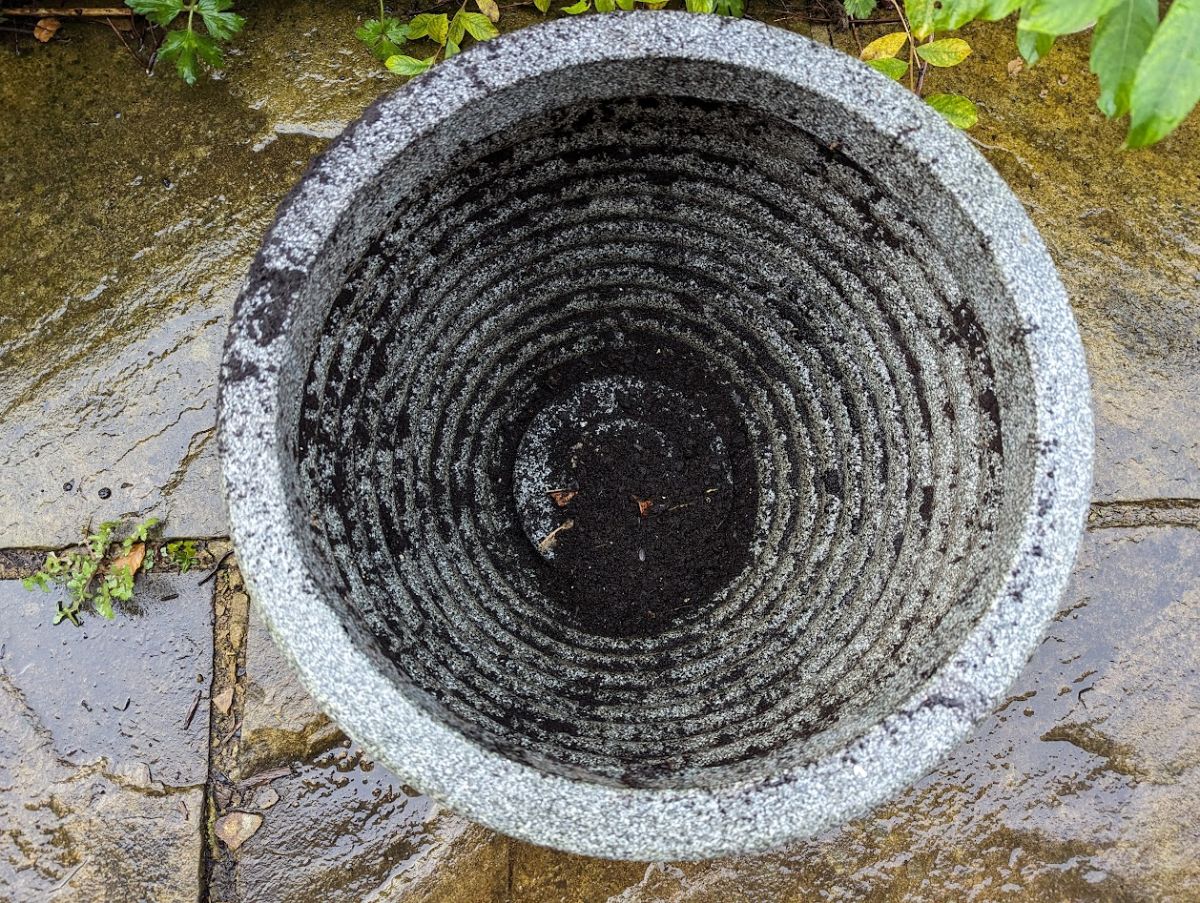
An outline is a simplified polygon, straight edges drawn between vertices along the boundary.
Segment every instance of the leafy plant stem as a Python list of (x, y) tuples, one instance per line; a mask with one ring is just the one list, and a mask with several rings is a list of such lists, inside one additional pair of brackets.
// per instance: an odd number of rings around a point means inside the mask
[[(915, 92), (918, 97), (922, 96), (923, 92), (926, 75), (930, 64), (925, 59), (919, 59), (919, 70), (916, 83)], [(924, 43), (932, 42), (935, 36), (931, 33)], [(910, 52), (914, 52), (912, 49), (910, 43)]]
[(898, 17), (903, 28), (908, 37), (908, 43), (909, 69), (908, 69), (910, 89), (915, 91), (914, 73), (915, 49), (915, 43), (909, 25), (907, 18), (898, 0), (891, 0), (892, 5), (896, 10)]

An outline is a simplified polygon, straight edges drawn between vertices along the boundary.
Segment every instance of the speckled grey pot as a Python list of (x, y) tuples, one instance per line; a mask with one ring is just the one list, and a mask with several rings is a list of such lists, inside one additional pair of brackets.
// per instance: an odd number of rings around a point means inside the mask
[[(281, 208), (236, 308), (222, 371), (220, 438), (234, 540), (255, 601), (307, 687), (346, 731), (410, 784), (501, 832), (567, 850), (615, 858), (693, 858), (760, 850), (839, 824), (896, 793), (937, 763), (1003, 696), (1035, 645), (1068, 577), (1088, 500), (1092, 435), (1084, 357), (1062, 289), (1038, 235), (1007, 187), (967, 141), (910, 94), (858, 62), (779, 29), (723, 18), (663, 12), (581, 17), (529, 29), (469, 51), (380, 102), (321, 156)], [(718, 458), (736, 432), (752, 463), (750, 480), (713, 487), (740, 492), (750, 523), (743, 566), (709, 598), (685, 602), (658, 630), (627, 638), (587, 630), (547, 596), (534, 540), (549, 466), (538, 457), (555, 423), (628, 396), (670, 405), (696, 387), (737, 413), (737, 428), (713, 426), (703, 404), (687, 416)], [(626, 364), (641, 354), (669, 354), (672, 365), (652, 387)]]

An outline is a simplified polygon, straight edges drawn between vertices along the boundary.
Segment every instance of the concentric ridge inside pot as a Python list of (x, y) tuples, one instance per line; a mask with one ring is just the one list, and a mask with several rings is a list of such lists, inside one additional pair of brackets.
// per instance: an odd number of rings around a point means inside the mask
[[(570, 26), (583, 49), (571, 65), (543, 66), (536, 79), (510, 78), (504, 52), (482, 48), (422, 82), (450, 112), (429, 112), (413, 88), (414, 128), (389, 124), (406, 106), (387, 100), (328, 155), (366, 166), (366, 176), (319, 163), (283, 211), (241, 302), (226, 364), (226, 399), (268, 370), (289, 523), (315, 585), (356, 645), (407, 701), (478, 748), (546, 775), (615, 788), (709, 791), (794, 773), (852, 746), (917, 696), (976, 630), (1015, 571), (1045, 450), (1029, 329), (991, 240), (910, 147), (864, 123), (855, 109), (740, 59), (693, 59), (682, 41), (674, 52), (592, 49), (588, 29)], [(847, 62), (837, 74), (848, 94), (892, 90)], [(1061, 518), (1069, 534), (1051, 553), (1073, 553), (1077, 499)], [(299, 205), (341, 192), (340, 207), (299, 215)], [(987, 701), (938, 698), (973, 718)], [(288, 633), (282, 607), (266, 605), (277, 632)], [(236, 524), (239, 492), (238, 462), (229, 486)]]

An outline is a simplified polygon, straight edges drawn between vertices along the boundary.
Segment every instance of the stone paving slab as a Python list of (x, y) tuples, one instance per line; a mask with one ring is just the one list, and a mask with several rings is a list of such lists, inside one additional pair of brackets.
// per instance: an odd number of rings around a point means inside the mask
[[(245, 632), (244, 653), (235, 705), (240, 708), (240, 737), (236, 740), (231, 789), (217, 795), (218, 812), (242, 813), (255, 819), (253, 834), (232, 850), (224, 843), (217, 851), (227, 877), (214, 885), (213, 903), (337, 903), (363, 900), (500, 903), (507, 900), (508, 840), (447, 811), (405, 785), (354, 747), (318, 708), (291, 671), (256, 612), (251, 608)], [(246, 602), (239, 575), (233, 570), (218, 592), (217, 607), (235, 613)], [(231, 629), (231, 640), (238, 640), (243, 628)]]
[(836, 831), (772, 854), (700, 863), (610, 863), (513, 844), (513, 899), (522, 903), (580, 903), (599, 900), (647, 903), (758, 903), (765, 900), (895, 901), (998, 900), (1200, 900), (1200, 766), (1200, 584), (1200, 533), (1187, 528), (1096, 530), (1088, 535), (1074, 578), (1053, 627), (1003, 706), (943, 765), (895, 801)]
[(56, 547), (78, 540), (81, 525), (127, 514), (169, 516), (171, 534), (196, 537), (228, 534), (219, 494), (214, 432), (217, 370), (229, 310), (273, 212), (314, 154), (395, 80), (353, 37), (360, 11), (345, 4), (275, 0), (255, 4), (223, 77), (188, 88), (166, 68), (146, 79), (109, 30), (68, 22), (52, 45), (24, 45), (21, 56), (0, 49), (0, 229), (11, 252), (0, 256), (0, 518), (0, 547)]
[(195, 901), (199, 894), (209, 718), (207, 696), (211, 670), (211, 591), (198, 586), (194, 574), (141, 576), (135, 605), (109, 623), (92, 617), (80, 628), (52, 624), (53, 596), (24, 590), (17, 580), (0, 581), (0, 831), (0, 899), (30, 901), (41, 899)]

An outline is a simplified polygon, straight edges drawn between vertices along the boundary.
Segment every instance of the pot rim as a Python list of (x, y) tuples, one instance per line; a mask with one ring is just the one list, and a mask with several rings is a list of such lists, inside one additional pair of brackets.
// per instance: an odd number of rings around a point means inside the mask
[[(690, 859), (763, 850), (816, 833), (869, 810), (932, 769), (1003, 697), (1035, 648), (1069, 578), (1090, 497), (1093, 433), (1084, 353), (1066, 297), (1046, 249), (1019, 201), (985, 159), (921, 100), (852, 58), (778, 28), (749, 21), (666, 11), (586, 16), (530, 27), (470, 50), (379, 101), (320, 156), (280, 208), (235, 308), (222, 364), (218, 424), (223, 479), (233, 537), (243, 575), (272, 636), (317, 702), (351, 737), (405, 782), (471, 818), (508, 835), (578, 853), (611, 858)], [(801, 767), (727, 786), (681, 789), (625, 788), (544, 772), (484, 748), (410, 700), (351, 638), (316, 576), (288, 513), (290, 437), (279, 435), (280, 382), (290, 357), (290, 301), (346, 210), (395, 155), (472, 101), (520, 82), (579, 65), (647, 59), (691, 60), (748, 69), (802, 89), (846, 110), (845, 133), (873, 129), (924, 165), (931, 181), (977, 226), (1022, 326), (1034, 390), (1035, 470), (1019, 540), (1005, 581), (960, 647), (906, 702), (854, 742)]]

